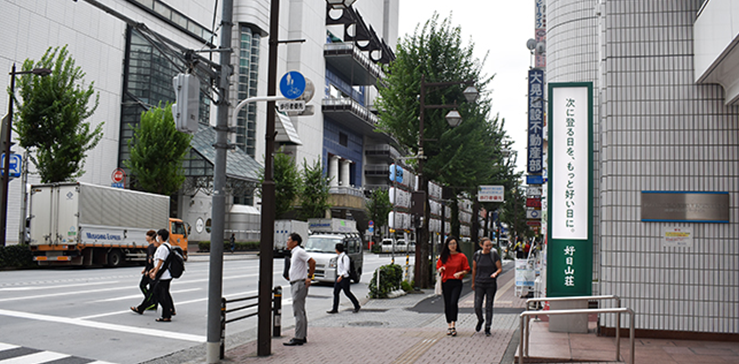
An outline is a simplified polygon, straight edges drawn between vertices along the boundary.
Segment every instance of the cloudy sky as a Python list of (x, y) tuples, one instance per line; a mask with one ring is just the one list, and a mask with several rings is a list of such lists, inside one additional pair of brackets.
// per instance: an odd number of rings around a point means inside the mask
[(482, 1), (464, 0), (400, 0), (399, 35), (402, 39), (407, 34), (412, 34), (418, 24), (422, 25), (437, 11), (442, 19), (452, 16), (452, 25), (460, 25), (462, 32), (462, 39), (466, 42), (473, 41), (478, 58), (482, 59), (487, 51), (489, 54), (483, 70), (488, 75), (495, 75), (491, 86), (492, 90), (493, 112), (498, 114), (505, 122), (507, 133), (515, 142), (513, 148), (518, 151), (517, 170), (525, 171), (526, 147), (526, 78), (531, 60), (529, 51), (526, 47), (526, 41), (534, 36), (534, 21), (535, 15), (534, 0), (517, 0), (513, 1), (491, 0)]

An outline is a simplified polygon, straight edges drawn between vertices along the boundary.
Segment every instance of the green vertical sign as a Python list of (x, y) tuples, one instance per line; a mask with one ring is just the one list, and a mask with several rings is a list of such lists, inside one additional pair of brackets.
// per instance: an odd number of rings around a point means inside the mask
[(555, 297), (592, 295), (592, 290), (592, 162), (592, 83), (549, 83), (548, 88), (549, 94), (548, 113), (549, 117), (548, 166), (547, 263), (547, 297)]

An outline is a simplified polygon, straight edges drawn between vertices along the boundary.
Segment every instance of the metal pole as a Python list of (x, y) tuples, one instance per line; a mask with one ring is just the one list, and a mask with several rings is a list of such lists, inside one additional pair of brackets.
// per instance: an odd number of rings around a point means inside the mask
[(273, 322), (272, 337), (281, 337), (281, 310), (282, 290), (281, 286), (275, 286), (273, 293)]
[(225, 359), (225, 343), (226, 321), (226, 305), (227, 303), (226, 298), (221, 298), (220, 326), (220, 346), (219, 355), (220, 359)]
[[(273, 178), (273, 169), (275, 126), (275, 101), (268, 101), (265, 140), (264, 177), (262, 187), (261, 229), (260, 238), (260, 258), (259, 281), (258, 325), (257, 356), (267, 356), (271, 354), (271, 334), (270, 319), (271, 309), (270, 305), (273, 280), (273, 260), (275, 205), (275, 184)], [(268, 64), (268, 76), (267, 95), (276, 95), (277, 65), (277, 55), (279, 40), (278, 36), (279, 30), (279, 0), (271, 0)]]
[(28, 199), (27, 194), (26, 186), (27, 182), (28, 166), (28, 157), (29, 153), (28, 150), (25, 150), (23, 160), (21, 174), (21, 197), (22, 201), (21, 208), (20, 220), (19, 239), (19, 244), (23, 244), (30, 243), (25, 241), (26, 235), (26, 226), (27, 204)]
[(630, 319), (630, 358), (629, 362), (630, 364), (634, 364), (635, 362), (635, 349), (634, 345), (635, 331), (635, 312), (629, 309)]
[(13, 110), (15, 78), (16, 72), (16, 66), (14, 62), (10, 75), (11, 75), (10, 89), (9, 108), (7, 119), (3, 129), (4, 133), (2, 136), (4, 143), (4, 147), (3, 152), (5, 155), (2, 172), (2, 192), (0, 196), (0, 246), (6, 246), (7, 211), (8, 199), (9, 177), (10, 156), (12, 129)]
[(523, 352), (525, 326), (524, 325), (524, 316), (522, 315), (520, 316), (519, 341), (520, 339), (519, 348), (519, 364), (523, 364), (523, 356), (524, 350)]
[(226, 198), (226, 159), (229, 146), (227, 138), (228, 126), (230, 59), (231, 52), (225, 50), (231, 49), (233, 0), (224, 0), (222, 4), (221, 37), (221, 52), (218, 86), (221, 97), (217, 104), (216, 140), (214, 145), (216, 152), (214, 171), (212, 205), (212, 225), (209, 266), (209, 283), (207, 313), (207, 332), (206, 355), (208, 363), (218, 363), (220, 358), (220, 331), (223, 267), (223, 259)]
[(416, 261), (414, 273), (416, 284), (421, 288), (430, 288), (430, 267), (428, 263), (428, 252), (429, 230), (428, 219), (429, 213), (428, 209), (426, 180), (423, 174), (423, 169), (425, 156), (423, 147), (424, 139), (424, 124), (426, 84), (424, 74), (421, 78), (419, 103), (420, 103), (419, 117), (418, 164), (418, 171), (419, 191), (423, 192), (424, 196), (423, 219), (419, 239), (416, 245), (415, 259)]

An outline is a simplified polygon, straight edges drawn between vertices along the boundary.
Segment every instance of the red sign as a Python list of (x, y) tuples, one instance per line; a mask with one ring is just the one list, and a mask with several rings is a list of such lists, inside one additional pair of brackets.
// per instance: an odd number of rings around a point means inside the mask
[(123, 181), (125, 177), (125, 173), (121, 168), (117, 168), (119, 169), (114, 170), (111, 177), (113, 182), (119, 183)]
[(541, 221), (535, 220), (527, 220), (526, 223), (527, 226), (541, 226)]
[(528, 207), (541, 208), (541, 198), (535, 197), (533, 198), (527, 198), (526, 202), (526, 206)]

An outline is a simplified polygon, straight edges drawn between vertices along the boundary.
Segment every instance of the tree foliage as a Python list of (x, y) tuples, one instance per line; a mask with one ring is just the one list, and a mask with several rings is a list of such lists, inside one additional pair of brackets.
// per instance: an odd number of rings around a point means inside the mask
[(387, 69), (386, 87), (380, 88), (381, 99), (377, 102), (380, 118), (378, 129), (396, 137), (401, 147), (414, 153), (418, 153), (420, 103), (418, 97), (421, 92), (421, 79), (424, 74), (426, 83), (467, 81), (472, 79), (480, 94), (476, 103), (467, 103), (463, 95), (464, 84), (439, 87), (426, 87), (425, 105), (451, 105), (456, 103), (464, 121), (455, 128), (450, 127), (445, 118), (450, 109), (428, 108), (424, 109), (424, 153), (426, 157), (423, 172), (427, 179), (455, 188), (456, 192), (466, 191), (474, 195), (478, 185), (486, 184), (505, 184), (508, 188), (512, 187), (515, 177), (512, 164), (507, 162), (504, 151), (510, 146), (504, 130), (504, 121), (495, 116), (491, 118), (491, 102), (487, 88), (492, 79), (483, 75), (481, 70), (484, 62), (473, 57), (474, 45), (463, 46), (460, 27), (453, 27), (449, 18), (440, 22), (437, 13), (412, 35), (401, 41), (396, 52), (396, 59)]
[(32, 159), (39, 173), (43, 183), (69, 181), (82, 175), (86, 153), (95, 147), (102, 138), (102, 121), (94, 130), (86, 119), (93, 115), (98, 105), (99, 94), (94, 93), (94, 81), (85, 87), (84, 78), (85, 74), (70, 55), (66, 46), (59, 48), (49, 48), (38, 62), (28, 59), (23, 63), (22, 71), (30, 71), (35, 68), (45, 68), (53, 70), (50, 76), (41, 77), (31, 74), (25, 74), (18, 77), (18, 97), (11, 95), (18, 106), (17, 118), (14, 122), (20, 146), (36, 152)]
[(179, 132), (176, 128), (171, 109), (172, 105), (168, 103), (163, 107), (154, 107), (141, 114), (141, 122), (134, 130), (134, 137), (128, 141), (131, 156), (129, 160), (124, 161), (124, 165), (131, 171), (135, 189), (143, 191), (167, 195), (172, 195), (178, 191), (185, 179), (184, 172), (182, 168), (184, 157), (190, 148), (191, 135)]
[[(302, 184), (300, 173), (292, 157), (286, 154), (281, 149), (274, 155), (273, 170), (273, 178), (275, 185), (275, 219), (280, 219), (288, 212), (292, 210), (295, 202), (300, 192)], [(260, 183), (257, 192), (258, 196), (261, 197), (261, 187), (264, 180), (264, 169), (260, 169), (259, 174)]]
[(329, 197), (329, 180), (324, 176), (322, 167), (320, 161), (316, 160), (313, 165), (308, 165), (307, 161), (303, 160), (302, 185), (300, 192), (301, 211), (305, 219), (314, 218), (324, 218), (327, 210), (332, 208), (328, 201)]
[(389, 193), (387, 190), (375, 189), (372, 193), (366, 207), (369, 217), (374, 223), (375, 229), (379, 230), (388, 223), (388, 214), (392, 211), (393, 207), (389, 198)]

